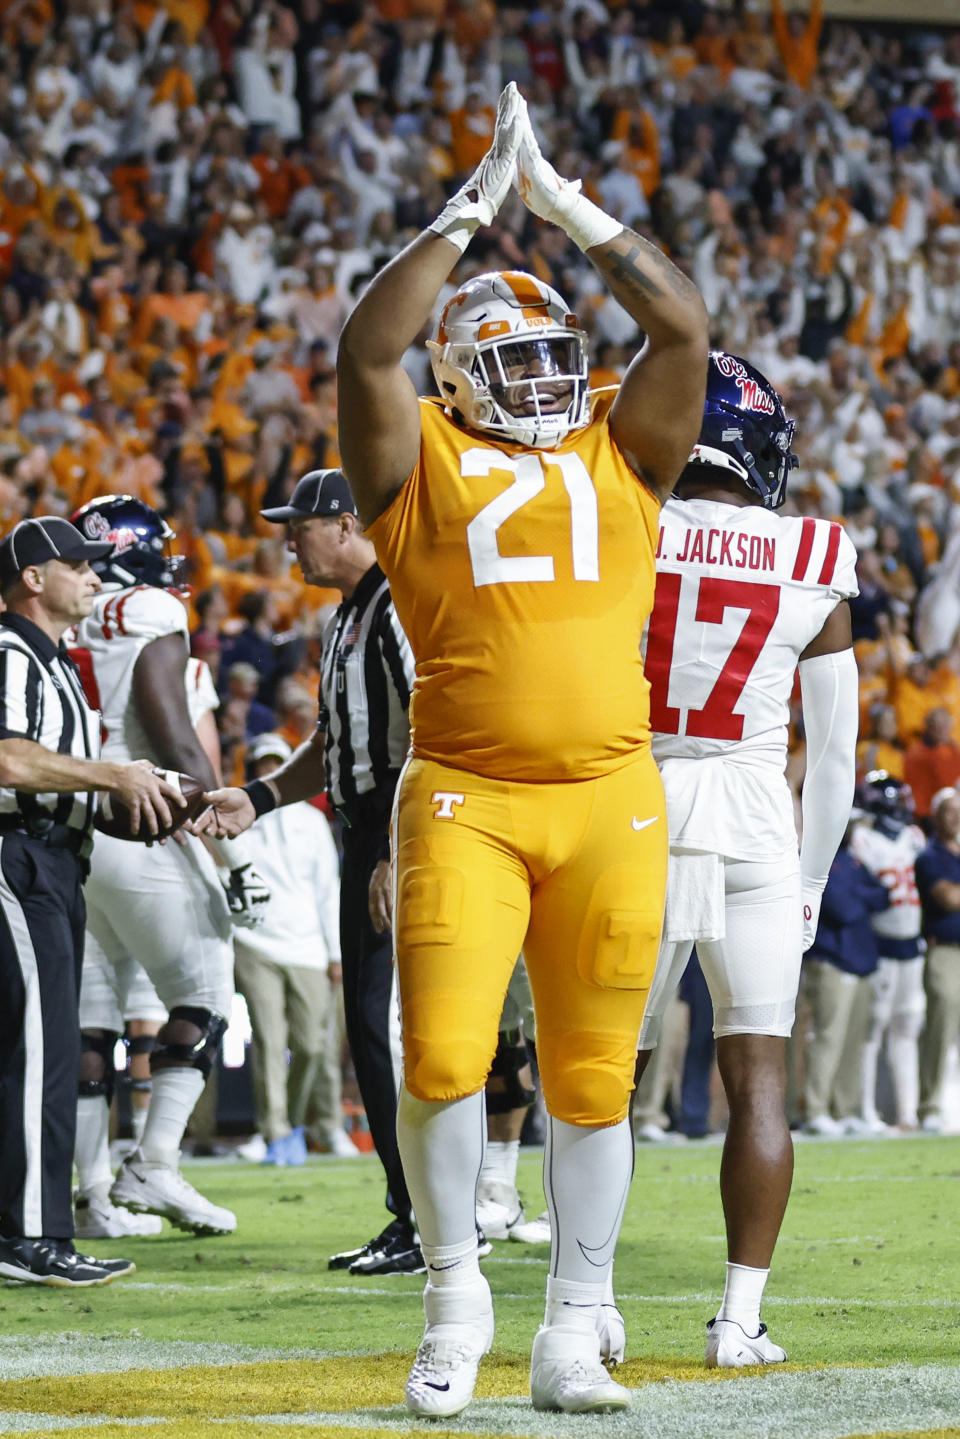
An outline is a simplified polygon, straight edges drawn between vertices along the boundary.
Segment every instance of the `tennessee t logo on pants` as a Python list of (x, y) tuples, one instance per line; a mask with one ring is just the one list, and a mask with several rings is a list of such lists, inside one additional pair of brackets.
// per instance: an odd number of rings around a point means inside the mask
[(446, 791), (434, 791), (431, 796), (431, 802), (438, 806), (434, 814), (434, 819), (456, 819), (455, 807), (462, 806), (465, 802), (465, 795), (462, 793)]

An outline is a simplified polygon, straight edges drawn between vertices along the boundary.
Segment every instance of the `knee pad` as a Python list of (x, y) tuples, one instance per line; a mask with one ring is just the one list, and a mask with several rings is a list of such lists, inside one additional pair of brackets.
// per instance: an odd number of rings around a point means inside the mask
[(190, 1067), (198, 1069), (206, 1078), (210, 1074), (222, 1038), (227, 1028), (227, 1020), (205, 1009), (186, 1006), (175, 1006), (171, 1011), (165, 1028), (178, 1022), (188, 1023), (200, 1031), (200, 1036), (193, 1044), (157, 1039), (151, 1053), (151, 1071), (155, 1071), (173, 1067)]
[(520, 1079), (520, 1071), (529, 1064), (526, 1045), (519, 1030), (499, 1032), (497, 1048), (488, 1078), (502, 1079), (503, 1085), (492, 1091), (488, 1087), (486, 1095), (486, 1108), (488, 1114), (508, 1113), (520, 1108), (527, 1108), (534, 1104), (536, 1097), (535, 1089), (526, 1087)]
[[(114, 1050), (119, 1037), (115, 1032), (106, 1030), (81, 1031), (81, 1076), (86, 1069), (101, 1071), (98, 1077), (81, 1077), (78, 1083), (79, 1097), (104, 1097), (109, 1105), (112, 1101), (115, 1088)], [(85, 1058), (92, 1054), (98, 1058), (91, 1062)]]
[(616, 1124), (627, 1116), (636, 1061), (635, 1045), (612, 1049), (610, 1038), (599, 1035), (568, 1035), (554, 1045), (546, 1046), (541, 1035), (538, 1053), (545, 1104), (551, 1116), (573, 1125), (595, 1127)]
[(404, 1058), (406, 1087), (416, 1099), (429, 1102), (447, 1102), (467, 1097), (483, 1089), (490, 1064), (489, 1051), (481, 1050), (480, 1045), (461, 1042), (435, 1043), (424, 1047), (411, 1043), (406, 1046)]

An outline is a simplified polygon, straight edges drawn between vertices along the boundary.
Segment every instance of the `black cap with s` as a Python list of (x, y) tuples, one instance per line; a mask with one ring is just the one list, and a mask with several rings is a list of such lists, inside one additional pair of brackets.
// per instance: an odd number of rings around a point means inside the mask
[(260, 510), (262, 517), (272, 523), (284, 523), (295, 518), (336, 517), (342, 514), (357, 515), (357, 509), (343, 472), (340, 468), (315, 469), (300, 478), (287, 505)]
[(104, 558), (115, 548), (111, 542), (95, 542), (86, 540), (69, 520), (61, 517), (51, 516), (20, 521), (0, 542), (0, 587), (6, 588), (13, 584), (25, 568), (56, 559), (71, 561), (85, 559), (90, 562)]

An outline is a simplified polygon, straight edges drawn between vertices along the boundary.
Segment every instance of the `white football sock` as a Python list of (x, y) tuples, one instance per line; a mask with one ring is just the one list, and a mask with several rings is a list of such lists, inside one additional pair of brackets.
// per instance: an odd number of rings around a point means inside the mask
[(593, 1334), (596, 1330), (598, 1312), (605, 1292), (605, 1282), (585, 1284), (548, 1275), (546, 1286), (546, 1301), (543, 1325), (577, 1329)]
[(748, 1336), (755, 1337), (760, 1331), (760, 1309), (764, 1289), (770, 1270), (755, 1268), (727, 1262), (726, 1267), (726, 1284), (722, 1303), (717, 1318), (737, 1322)]
[(149, 1106), (141, 1107), (134, 1106), (131, 1110), (131, 1122), (134, 1145), (138, 1147), (141, 1144), (149, 1111)]
[(75, 1161), (78, 1177), (78, 1189), (81, 1194), (86, 1195), (96, 1190), (107, 1191), (113, 1178), (109, 1152), (109, 1103), (104, 1095), (78, 1097), (75, 1148)]
[(515, 1188), (519, 1154), (520, 1140), (510, 1141), (487, 1141), (479, 1181), (494, 1181), (507, 1184)]
[(204, 1087), (205, 1077), (198, 1069), (185, 1067), (160, 1069), (154, 1073), (151, 1099), (139, 1152), (146, 1161), (174, 1169), (178, 1167), (181, 1143), (190, 1116)]
[(909, 1024), (903, 1025), (895, 1017), (887, 1037), (887, 1054), (895, 1098), (897, 1123), (904, 1128), (914, 1128), (918, 1125), (919, 1081), (919, 1054), (918, 1035), (900, 1030), (910, 1028)]
[(421, 1242), (421, 1249), (428, 1274), (428, 1283), (435, 1288), (448, 1287), (460, 1287), (470, 1283), (479, 1273), (477, 1250), (477, 1236), (475, 1231), (471, 1239), (461, 1244), (448, 1246), (427, 1246)]
[(607, 1127), (579, 1127), (549, 1116), (544, 1157), (544, 1187), (551, 1223), (551, 1250), (545, 1323), (567, 1325), (593, 1328), (610, 1271), (633, 1171), (634, 1149), (629, 1119)]
[(475, 1199), (477, 1183), (482, 1161), (486, 1125), (484, 1096), (482, 1092), (451, 1102), (427, 1102), (415, 1099), (403, 1085), (400, 1092), (397, 1121), (398, 1146), (423, 1248), (458, 1248), (476, 1239)]
[(862, 1117), (871, 1122), (879, 1117), (876, 1105), (878, 1064), (882, 1035), (877, 1035), (875, 1039), (872, 1035), (862, 1044), (861, 1055), (862, 1098)]

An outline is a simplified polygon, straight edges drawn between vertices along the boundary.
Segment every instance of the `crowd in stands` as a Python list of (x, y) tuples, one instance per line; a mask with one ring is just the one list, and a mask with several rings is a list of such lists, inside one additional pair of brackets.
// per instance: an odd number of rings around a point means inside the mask
[[(488, 148), (500, 86), (514, 79), (525, 93), (544, 152), (607, 211), (660, 243), (703, 291), (716, 346), (744, 355), (772, 378), (798, 422), (791, 508), (842, 520), (859, 551), (860, 596), (853, 607), (862, 704), (861, 769), (884, 768), (912, 784), (922, 822), (936, 792), (960, 779), (960, 528), (954, 520), (960, 480), (960, 35), (909, 22), (879, 27), (824, 20), (821, 2), (716, 5), (700, 0), (546, 0), (535, 7), (469, 0), (0, 0), (0, 530), (32, 511), (66, 514), (98, 493), (131, 492), (166, 512), (190, 561), (193, 646), (219, 680), (226, 777), (242, 774), (244, 744), (271, 728), (296, 745), (314, 725), (318, 621), (337, 595), (303, 587), (275, 527), (258, 519), (309, 468), (337, 463), (335, 351), (340, 330), (363, 283), (427, 223)], [(614, 384), (642, 337), (562, 231), (535, 221), (513, 198), (471, 246), (458, 272), (524, 267), (557, 287), (589, 325), (596, 384)], [(432, 388), (425, 334), (407, 356), (417, 389)], [(802, 731), (797, 727), (791, 766), (802, 773)]]

